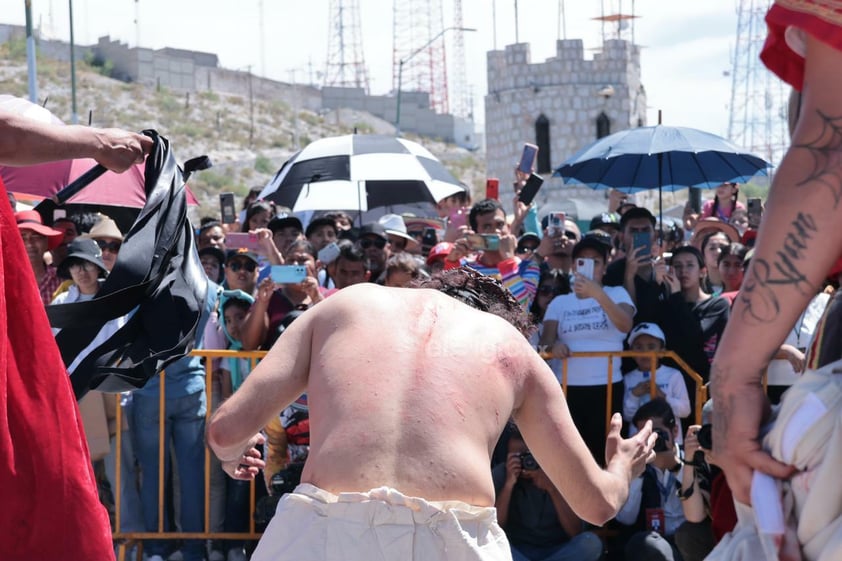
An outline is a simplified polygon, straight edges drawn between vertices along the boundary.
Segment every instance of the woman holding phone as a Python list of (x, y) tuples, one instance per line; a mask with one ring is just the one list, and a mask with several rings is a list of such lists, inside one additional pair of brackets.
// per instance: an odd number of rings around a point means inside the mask
[(570, 358), (571, 353), (590, 351), (622, 351), (626, 335), (632, 328), (635, 308), (630, 296), (623, 286), (603, 287), (602, 282), (610, 249), (609, 245), (597, 237), (587, 235), (573, 247), (574, 278), (572, 293), (556, 296), (549, 305), (544, 315), (540, 347), (549, 351), (554, 358), (565, 359), (555, 373), (562, 380), (564, 361), (567, 365), (567, 402), (574, 422), (597, 462), (603, 463), (605, 454), (606, 416), (605, 406), (606, 392), (611, 391), (613, 412), (621, 412), (624, 386), (619, 357), (611, 359), (611, 384), (608, 383), (609, 361), (605, 358)]
[[(727, 299), (709, 294), (703, 289), (703, 282), (706, 276), (705, 260), (701, 251), (691, 246), (682, 246), (673, 252), (671, 272), (663, 277), (670, 291), (670, 295), (665, 302), (664, 330), (668, 335), (668, 348), (674, 351), (707, 382), (712, 360), (720, 341), (729, 317), (730, 305)], [(695, 392), (691, 392), (691, 401), (694, 401)]]

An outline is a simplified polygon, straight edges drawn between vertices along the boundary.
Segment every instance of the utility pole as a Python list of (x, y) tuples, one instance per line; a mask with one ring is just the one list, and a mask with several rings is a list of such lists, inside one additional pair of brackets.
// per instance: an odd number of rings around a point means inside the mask
[(264, 9), (264, 5), (263, 0), (259, 0), (259, 33), (260, 49), (261, 71), (261, 76), (265, 78), (266, 76), (266, 50), (265, 46)]
[(254, 133), (254, 105), (253, 84), (253, 80), (252, 67), (251, 65), (248, 66), (249, 80), (249, 97), (250, 117), (249, 140), (249, 148), (253, 147)]
[(518, 1), (514, 0), (514, 12), (515, 34), (515, 43), (519, 43), (519, 31), (518, 8)]
[(37, 80), (35, 42), (33, 32), (31, 6), (31, 0), (25, 0), (26, 30), (27, 39), (26, 43), (28, 78), (28, 89), (30, 102), (38, 103)]
[(135, 0), (135, 48), (140, 48), (140, 15), (139, 0)]
[[(290, 85), (292, 89), (292, 103), (293, 139), (293, 146), (296, 151), (300, 148), (298, 116), (299, 94), (296, 83), (296, 69), (293, 68), (288, 70), (290, 77)], [(337, 115), (339, 110), (337, 108)]]
[(71, 123), (74, 124), (78, 124), (77, 102), (76, 91), (75, 53), (74, 31), (73, 16), (73, 0), (68, 0), (69, 4), (70, 28), (70, 53), (71, 75), (71, 88), (72, 100)]
[(493, 37), (493, 50), (497, 50), (497, 29), (496, 6), (496, 0), (492, 0), (492, 15)]

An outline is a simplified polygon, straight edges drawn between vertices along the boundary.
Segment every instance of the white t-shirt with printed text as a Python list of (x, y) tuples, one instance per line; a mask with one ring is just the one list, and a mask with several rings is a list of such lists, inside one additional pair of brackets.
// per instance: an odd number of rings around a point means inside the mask
[[(555, 297), (549, 305), (544, 317), (544, 321), (558, 321), (557, 340), (567, 345), (571, 352), (604, 351), (622, 351), (626, 334), (616, 328), (596, 299), (590, 298), (581, 299), (572, 293)], [(569, 358), (568, 363), (568, 386), (585, 386), (604, 385), (608, 383), (608, 360), (604, 358)], [(611, 300), (618, 304), (627, 304), (634, 309), (634, 305), (628, 292), (621, 286), (606, 286), (602, 288)], [(613, 358), (612, 384), (623, 380), (620, 365), (621, 361), (619, 357)], [(562, 372), (560, 366), (555, 375), (561, 380)]]

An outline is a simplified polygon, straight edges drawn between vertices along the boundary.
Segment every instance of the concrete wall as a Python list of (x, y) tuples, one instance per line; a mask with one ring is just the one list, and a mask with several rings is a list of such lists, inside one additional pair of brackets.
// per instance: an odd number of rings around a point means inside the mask
[[(157, 49), (135, 48), (106, 36), (99, 38), (95, 46), (76, 46), (76, 58), (81, 61), (87, 53), (100, 62), (110, 62), (113, 66), (113, 76), (121, 80), (183, 91), (210, 91), (268, 100), (277, 99), (314, 112), (329, 109), (348, 108), (367, 112), (394, 124), (396, 113), (396, 98), (392, 96), (366, 96), (362, 89), (328, 87), (321, 89), (305, 85), (284, 83), (251, 75), (247, 72), (220, 68), (216, 54), (170, 48)], [(438, 138), (474, 149), (480, 144), (480, 138), (474, 131), (473, 122), (450, 115), (440, 115), (430, 109), (429, 94), (421, 92), (403, 92), (401, 96), (401, 129), (430, 137)], [(65, 60), (70, 58), (67, 44), (59, 41), (38, 41), (38, 47), (44, 56)], [(24, 27), (0, 24), (0, 43), (12, 37), (25, 37)]]
[[(645, 123), (646, 96), (640, 83), (640, 47), (623, 40), (606, 40), (601, 52), (595, 54), (592, 60), (585, 60), (582, 40), (557, 40), (555, 56), (543, 62), (533, 63), (530, 58), (529, 44), (507, 45), (504, 50), (490, 51), (487, 55), (488, 94), (485, 98), (486, 129), (485, 133), (487, 172), (490, 177), (498, 177), (507, 182), (512, 178), (514, 164), (519, 157), (524, 142), (536, 143), (535, 122), (543, 114), (550, 123), (550, 162), (553, 169), (581, 148), (596, 139), (596, 119), (603, 112), (609, 117), (612, 133)], [(545, 172), (545, 182), (537, 199), (540, 204), (549, 205), (567, 198), (604, 200), (604, 194), (595, 192), (585, 187), (562, 187), (562, 181)], [(608, 98), (597, 93), (606, 86), (611, 86), (615, 92)]]
[[(429, 94), (425, 92), (401, 92), (400, 130), (425, 136), (437, 138), (466, 147), (475, 148), (479, 143), (472, 121), (446, 114), (438, 114), (431, 110)], [(362, 88), (323, 87), (321, 91), (323, 108), (328, 109), (347, 108), (365, 111), (391, 123), (395, 123), (397, 115), (397, 99), (394, 95), (384, 96), (372, 95), (366, 96)]]

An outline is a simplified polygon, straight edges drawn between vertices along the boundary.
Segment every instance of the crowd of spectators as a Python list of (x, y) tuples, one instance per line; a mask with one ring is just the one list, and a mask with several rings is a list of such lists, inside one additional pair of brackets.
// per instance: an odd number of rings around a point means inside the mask
[[(218, 216), (204, 216), (196, 227), (196, 245), (209, 288), (195, 349), (267, 350), (295, 318), (341, 289), (365, 281), (403, 289), (446, 268), (469, 267), (499, 280), (513, 294), (535, 325), (530, 340), (565, 386), (573, 420), (597, 461), (604, 462), (607, 391), (613, 411), (622, 412), (629, 432), (651, 418), (660, 434), (658, 459), (633, 486), (629, 501), (608, 532), (594, 532), (578, 519), (532, 458), (514, 425), (503, 434), (493, 471), (500, 523), (510, 537), (514, 559), (599, 559), (605, 553), (616, 558), (701, 559), (715, 541), (710, 503), (711, 481), (719, 497), (724, 486), (693, 416), (697, 386), (683, 366), (688, 365), (705, 382), (752, 252), (754, 230), (748, 226), (737, 186), (725, 184), (697, 215), (687, 211), (683, 220), (659, 222), (652, 213), (613, 191), (607, 210), (583, 222), (567, 217), (560, 228), (538, 219), (538, 208), (514, 200), (514, 215), (508, 216), (499, 200), (487, 199), (472, 203), (466, 191), (439, 202), (437, 219), (389, 214), (364, 225), (342, 210), (318, 213), (307, 220), (250, 192), (234, 223), (224, 224)], [(245, 359), (212, 359), (212, 386), (205, 386), (205, 359), (190, 355), (167, 367), (165, 410), (161, 411), (159, 378), (136, 392), (97, 398), (104, 410), (110, 447), (91, 460), (102, 463), (113, 493), (121, 496), (121, 531), (158, 531), (159, 427), (164, 422), (165, 530), (204, 531), (204, 428), (206, 412), (236, 391), (252, 368)], [(107, 215), (73, 214), (46, 226), (36, 211), (21, 211), (15, 215), (45, 306), (92, 299), (119, 256), (123, 234)], [(256, 485), (258, 500), (284, 492), (307, 453), (306, 395), (268, 427), (267, 455), (273, 459), (263, 484)], [(770, 395), (776, 400), (803, 368), (805, 351), (829, 297), (822, 290), (802, 314), (769, 370)], [(250, 525), (249, 485), (226, 478), (215, 459), (211, 466), (210, 532), (245, 532)], [(184, 561), (246, 559), (252, 544), (231, 540), (213, 542), (148, 540), (144, 547), (149, 560), (158, 561), (179, 553)], [(579, 352), (674, 350), (681, 361), (575, 356)], [(115, 401), (122, 405), (121, 489), (115, 489)], [(90, 434), (96, 420), (84, 419)]]

